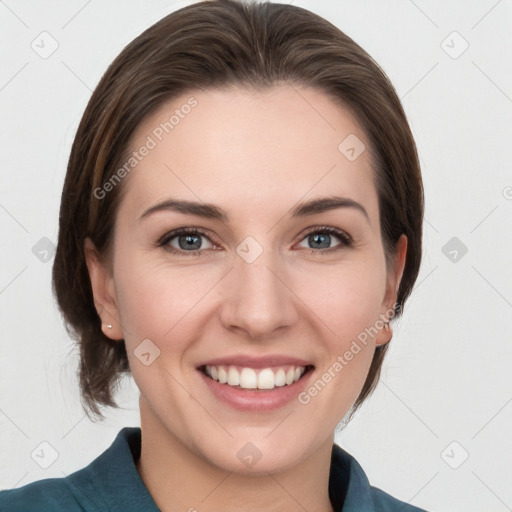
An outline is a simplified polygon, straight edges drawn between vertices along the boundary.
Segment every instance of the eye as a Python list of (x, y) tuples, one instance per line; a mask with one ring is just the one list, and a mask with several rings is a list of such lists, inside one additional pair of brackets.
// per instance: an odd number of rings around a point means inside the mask
[[(346, 233), (337, 229), (325, 226), (321, 228), (315, 228), (307, 233), (302, 243), (311, 244), (305, 248), (309, 248), (311, 253), (328, 253), (342, 249), (346, 247), (353, 247), (353, 239)], [(331, 243), (337, 239), (339, 243), (332, 247)]]
[[(179, 229), (166, 234), (158, 241), (158, 246), (163, 247), (170, 252), (174, 254), (188, 256), (200, 256), (203, 250), (215, 248), (215, 246), (202, 230), (195, 228), (189, 228), (187, 229)], [(206, 248), (202, 240), (207, 240)]]

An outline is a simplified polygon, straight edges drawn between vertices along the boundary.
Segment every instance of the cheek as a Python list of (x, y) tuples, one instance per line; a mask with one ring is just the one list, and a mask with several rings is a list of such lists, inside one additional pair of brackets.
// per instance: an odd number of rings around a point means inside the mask
[(342, 346), (350, 338), (355, 337), (366, 328), (374, 324), (378, 317), (385, 291), (385, 265), (377, 257), (333, 266), (318, 266), (314, 272), (297, 272), (294, 278), (294, 291), (318, 317), (328, 329), (336, 343)]
[[(127, 345), (133, 346), (148, 338), (162, 348), (163, 341), (172, 339), (173, 349), (179, 348), (182, 339), (184, 344), (187, 338), (194, 335), (190, 331), (197, 322), (191, 324), (191, 320), (201, 310), (200, 303), (219, 279), (218, 272), (208, 271), (206, 266), (201, 269), (176, 265), (164, 264), (155, 259), (135, 253), (131, 256), (118, 260), (116, 268), (116, 289), (119, 311)], [(183, 335), (186, 328), (187, 336)]]
[(318, 415), (324, 418), (328, 429), (334, 428), (357, 398), (366, 380), (373, 356), (375, 344), (372, 337), (377, 333), (372, 331), (378, 319), (385, 287), (385, 268), (377, 258), (344, 266), (316, 271), (314, 282), (302, 276), (298, 293), (322, 322), (316, 322), (323, 334), (319, 337), (323, 350), (315, 378), (299, 397), (299, 402), (308, 408), (311, 419)]
[[(201, 324), (197, 315), (200, 310), (198, 304), (207, 291), (208, 279), (199, 287), (199, 281), (193, 282), (178, 270), (151, 265), (141, 260), (133, 260), (117, 266), (116, 288), (119, 310), (131, 372), (143, 396), (151, 398), (152, 403), (164, 394), (167, 398), (170, 406), (177, 407), (182, 393), (171, 376), (180, 374), (186, 362), (184, 358), (191, 343), (201, 337)], [(142, 357), (149, 352), (151, 359), (147, 367)]]

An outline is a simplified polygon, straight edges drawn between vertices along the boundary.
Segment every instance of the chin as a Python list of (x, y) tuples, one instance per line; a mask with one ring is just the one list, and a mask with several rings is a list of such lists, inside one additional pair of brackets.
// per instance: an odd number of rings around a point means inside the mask
[(324, 443), (332, 443), (332, 438), (327, 437), (322, 441), (304, 432), (296, 432), (296, 435), (290, 435), (289, 430), (275, 436), (266, 429), (260, 433), (247, 434), (227, 439), (222, 443), (211, 443), (201, 446), (197, 446), (197, 453), (212, 465), (226, 471), (238, 474), (260, 476), (270, 473), (278, 473), (293, 468), (306, 459)]

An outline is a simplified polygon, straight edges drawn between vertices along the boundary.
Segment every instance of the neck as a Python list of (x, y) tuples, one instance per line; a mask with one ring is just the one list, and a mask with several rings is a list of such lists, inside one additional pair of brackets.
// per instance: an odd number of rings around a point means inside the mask
[(237, 512), (241, 510), (248, 512), (302, 512), (306, 510), (310, 512), (333, 512), (329, 498), (328, 489), (332, 444), (332, 440), (326, 443), (310, 457), (301, 462), (298, 466), (275, 473), (264, 472), (257, 475), (247, 475), (227, 471), (212, 464), (192, 451), (175, 437), (153, 416), (147, 417), (141, 414), (142, 441), (141, 456), (136, 465), (141, 478), (161, 512)]

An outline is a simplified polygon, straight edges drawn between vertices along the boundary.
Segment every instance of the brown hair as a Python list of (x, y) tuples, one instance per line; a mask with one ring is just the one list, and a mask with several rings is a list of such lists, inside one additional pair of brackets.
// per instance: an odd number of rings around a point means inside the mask
[[(120, 184), (99, 200), (94, 192), (113, 176), (128, 148), (133, 131), (149, 113), (165, 101), (189, 91), (212, 87), (221, 88), (237, 85), (262, 89), (283, 82), (316, 88), (351, 109), (367, 135), (374, 159), (381, 225), (381, 234), (388, 263), (401, 233), (408, 237), (407, 259), (397, 298), (396, 315), (400, 315), (420, 270), (423, 209), (423, 190), (419, 163), (415, 145), (404, 111), (390, 81), (369, 55), (350, 38), (329, 22), (310, 11), (292, 5), (265, 3), (250, 3), (233, 0), (210, 0), (191, 5), (169, 14), (132, 41), (110, 65), (90, 98), (73, 142), (61, 199), (58, 242), (53, 270), (54, 292), (70, 333), (78, 342), (80, 353), (79, 378), (84, 409), (102, 418), (99, 406), (116, 406), (114, 392), (122, 373), (129, 370), (124, 341), (112, 341), (102, 333), (100, 318), (95, 307), (84, 254), (84, 239), (89, 236), (101, 254), (108, 254), (122, 188)], [(375, 388), (388, 344), (377, 348), (364, 386), (354, 405), (354, 411)]]

